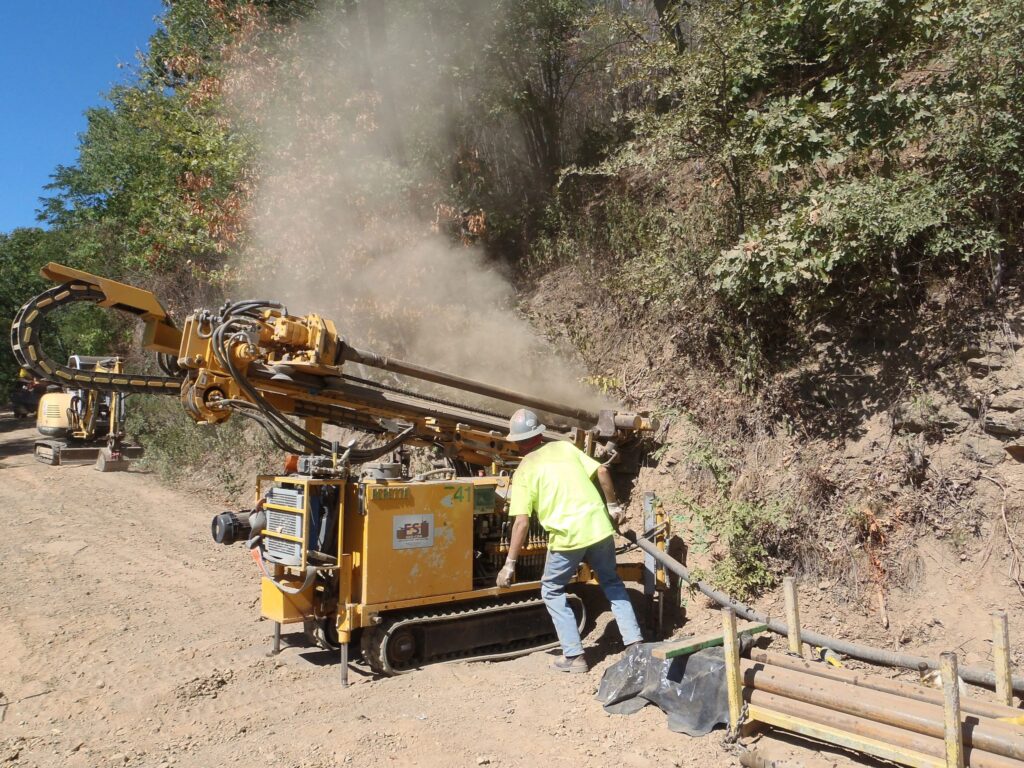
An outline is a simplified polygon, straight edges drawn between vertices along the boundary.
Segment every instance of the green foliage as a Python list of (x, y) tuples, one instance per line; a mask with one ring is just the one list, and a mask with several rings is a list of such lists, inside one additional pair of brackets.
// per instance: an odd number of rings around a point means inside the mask
[(223, 54), (238, 23), (229, 12), (247, 3), (209, 3), (195, 0), (171, 3), (132, 84), (115, 87), (108, 95), (108, 105), (87, 110), (87, 128), (81, 139), (77, 163), (57, 168), (50, 189), (55, 190), (43, 213), (53, 228), (74, 233), (66, 259), (105, 260), (107, 273), (125, 271), (179, 274), (217, 270), (241, 244), (246, 186), (245, 172), (251, 161), (252, 148), (245, 135), (229, 124), (220, 96)]
[(712, 579), (728, 594), (754, 596), (775, 586), (778, 580), (776, 574), (777, 561), (772, 552), (773, 543), (786, 534), (788, 526), (783, 510), (779, 504), (758, 504), (750, 502), (731, 502), (710, 512), (706, 523), (724, 532), (729, 554), (713, 566)]
[[(538, 275), (570, 262), (579, 266), (600, 298), (668, 330), (677, 353), (729, 364), (741, 386), (753, 389), (822, 316), (870, 318), (896, 305), (912, 309), (930, 280), (985, 277), (997, 291), (1005, 273), (1018, 267), (1024, 204), (1024, 4), (1014, 0), (680, 0), (643, 4), (610, 4), (584, 0), (416, 0), (406, 3), (330, 2), (303, 0), (172, 0), (131, 82), (113, 89), (105, 106), (90, 111), (77, 162), (58, 169), (44, 213), (51, 231), (20, 231), (0, 237), (0, 309), (9, 314), (42, 285), (34, 276), (40, 264), (52, 259), (116, 275), (141, 273), (169, 285), (227, 281), (232, 268), (264, 274), (250, 219), (258, 183), (297, 160), (313, 161), (291, 180), (302, 203), (315, 186), (316, 203), (344, 228), (426, 221)], [(249, 76), (242, 91), (282, 113), (302, 115), (303, 100), (315, 100), (323, 112), (278, 154), (257, 152), (259, 140), (279, 126), (228, 103), (233, 76)], [(118, 330), (87, 311), (67, 315), (52, 338), (69, 352), (105, 351), (118, 342)], [(325, 269), (338, 247), (365, 247), (328, 232)], [(309, 49), (305, 32), (330, 25), (332, 38)], [(294, 235), (274, 247), (308, 252), (310, 245)], [(196, 460), (184, 444), (167, 462)]]
[(955, 254), (935, 252), (931, 238), (948, 217), (940, 192), (924, 177), (911, 172), (895, 179), (876, 177), (846, 181), (821, 189), (819, 193), (796, 207), (786, 206), (780, 215), (751, 230), (736, 248), (725, 250), (712, 268), (720, 291), (739, 307), (771, 313), (782, 297), (803, 319), (827, 308), (832, 302), (856, 299), (869, 302), (893, 297), (906, 287), (906, 270), (926, 256), (947, 257)]
[[(738, 598), (752, 597), (776, 585), (778, 580), (776, 574), (789, 551), (793, 532), (784, 507), (778, 503), (762, 503), (721, 499), (710, 506), (701, 506), (687, 501), (690, 515), (679, 518), (679, 522), (688, 523), (693, 537), (691, 544), (699, 554), (715, 554), (716, 558), (710, 569), (704, 576), (718, 588)], [(711, 544), (717, 541), (725, 545), (719, 552)]]
[(164, 272), (181, 271), (188, 262), (214, 269), (223, 263), (227, 246), (240, 222), (235, 221), (230, 200), (246, 159), (246, 147), (229, 130), (189, 104), (188, 96), (155, 88), (119, 87), (110, 94), (111, 107), (88, 110), (88, 128), (83, 136), (77, 166), (57, 168), (52, 187), (61, 192), (51, 200), (46, 215), (53, 226), (82, 233), (73, 250), (84, 258), (95, 258), (105, 251), (124, 269)]
[[(22, 228), (6, 234), (0, 232), (0, 321), (5, 329), (9, 328), (16, 312), (29, 299), (51, 285), (40, 276), (40, 269), (50, 261), (68, 262), (66, 251), (68, 239), (64, 234), (33, 228)], [(53, 318), (44, 329), (44, 341), (49, 352), (59, 359), (65, 359), (72, 354), (98, 355), (108, 353), (115, 333), (109, 314), (92, 307), (81, 307), (71, 312), (65, 312)], [(0, 402), (5, 402), (19, 370), (9, 346), (5, 346), (0, 358)], [(88, 266), (73, 261), (70, 266)]]
[[(630, 249), (622, 280), (605, 285), (622, 296), (646, 285), (668, 321), (681, 302), (705, 301), (708, 336), (724, 346), (741, 381), (753, 386), (764, 374), (774, 346), (800, 339), (809, 324), (826, 313), (868, 318), (899, 301), (916, 301), (926, 281), (955, 274), (988, 276), (995, 290), (1019, 257), (1024, 180), (1024, 92), (1022, 87), (1024, 12), (1014, 0), (790, 0), (779, 3), (714, 0), (662, 4), (661, 28), (668, 33), (654, 38), (628, 16), (621, 20), (631, 47), (618, 59), (619, 89), (645, 95), (619, 117), (635, 131), (597, 170), (611, 181), (574, 206), (583, 227), (621, 178), (632, 179), (627, 196), (647, 196), (649, 219), (663, 222), (660, 242)], [(621, 260), (621, 232), (577, 254), (595, 262)], [(537, 251), (541, 257), (574, 255), (550, 233)], [(712, 222), (701, 239), (691, 236), (695, 221)], [(622, 221), (625, 232), (644, 233), (644, 227)], [(711, 217), (694, 212), (698, 204), (712, 209)]]
[(261, 431), (239, 417), (219, 425), (196, 425), (183, 411), (175, 399), (164, 397), (132, 397), (128, 401), (126, 431), (145, 448), (143, 466), (153, 469), (163, 480), (170, 482), (191, 481), (216, 487), (218, 495), (242, 502), (253, 494), (253, 473), (268, 471), (280, 455)]
[(719, 453), (710, 442), (700, 441), (690, 447), (686, 455), (687, 462), (692, 466), (709, 471), (713, 477), (719, 494), (723, 495), (727, 493), (733, 482), (733, 470), (731, 462)]
[(778, 499), (732, 498), (735, 477), (733, 463), (710, 442), (699, 440), (688, 447), (684, 458), (689, 467), (708, 473), (714, 489), (699, 502), (683, 491), (668, 500), (686, 508), (687, 513), (676, 516), (687, 532), (690, 545), (696, 554), (712, 557), (713, 561), (705, 577), (721, 589), (740, 597), (755, 596), (776, 584), (776, 574), (796, 555), (796, 535), (791, 506)]

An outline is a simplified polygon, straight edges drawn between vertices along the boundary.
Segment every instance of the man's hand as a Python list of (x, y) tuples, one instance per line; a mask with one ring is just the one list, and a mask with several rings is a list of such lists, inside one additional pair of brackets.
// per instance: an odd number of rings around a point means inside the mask
[(618, 527), (624, 524), (628, 521), (628, 515), (626, 510), (617, 502), (612, 502), (607, 505), (609, 517), (610, 517), (616, 527)]
[(513, 581), (515, 573), (515, 560), (508, 559), (503, 567), (499, 572), (496, 581), (496, 585), (500, 588), (506, 588), (510, 587)]

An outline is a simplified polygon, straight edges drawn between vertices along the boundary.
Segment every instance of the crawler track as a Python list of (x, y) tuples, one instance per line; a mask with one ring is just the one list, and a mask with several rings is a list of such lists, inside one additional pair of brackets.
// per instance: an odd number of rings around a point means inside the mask
[[(361, 648), (364, 659), (375, 673), (391, 676), (406, 673), (427, 665), (470, 660), (497, 660), (510, 658), (558, 646), (557, 638), (543, 602), (538, 596), (529, 598), (491, 600), (438, 610), (411, 611), (391, 614), (378, 625), (363, 631)], [(579, 618), (579, 627), (583, 626), (586, 616), (582, 601), (576, 595), (569, 595), (570, 602)]]

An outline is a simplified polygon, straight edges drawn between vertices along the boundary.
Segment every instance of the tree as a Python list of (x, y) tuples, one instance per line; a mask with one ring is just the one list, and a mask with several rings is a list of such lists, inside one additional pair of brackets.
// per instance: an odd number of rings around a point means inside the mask
[[(27, 300), (51, 286), (40, 274), (41, 268), (49, 262), (55, 261), (90, 270), (91, 265), (68, 259), (68, 236), (63, 233), (34, 228), (18, 228), (9, 233), (0, 233), (0, 316), (5, 328), (9, 328), (17, 311)], [(83, 306), (73, 311), (63, 312), (51, 320), (45, 330), (47, 345), (56, 356), (65, 358), (72, 354), (105, 354), (111, 352), (110, 346), (113, 341), (113, 330), (108, 313)], [(8, 345), (0, 356), (0, 402), (6, 402), (18, 371), (18, 366)]]

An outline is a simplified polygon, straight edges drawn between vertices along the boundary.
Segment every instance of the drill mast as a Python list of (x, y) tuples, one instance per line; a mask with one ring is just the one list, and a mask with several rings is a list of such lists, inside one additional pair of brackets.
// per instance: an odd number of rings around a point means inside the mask
[[(227, 303), (218, 310), (198, 310), (187, 317), (181, 329), (175, 327), (165, 309), (151, 292), (53, 263), (41, 270), (44, 276), (60, 284), (29, 301), (16, 316), (12, 329), (12, 347), (19, 363), (43, 378), (63, 384), (105, 391), (178, 395), (186, 412), (198, 423), (221, 423), (235, 413), (257, 421), (280, 449), (301, 455), (344, 456), (352, 463), (371, 461), (403, 445), (440, 446), (448, 458), (479, 466), (504, 466), (519, 461), (515, 446), (502, 435), (513, 403), (543, 411), (550, 426), (546, 439), (568, 439), (592, 454), (599, 444), (613, 460), (618, 447), (653, 427), (651, 420), (640, 414), (588, 410), (526, 395), (359, 349), (347, 343), (332, 321), (315, 314), (294, 316), (280, 303), (256, 300)], [(75, 302), (89, 302), (136, 315), (145, 324), (144, 347), (157, 353), (163, 375), (116, 374), (75, 370), (48, 358), (40, 343), (40, 326), (46, 314)], [(377, 380), (385, 372), (496, 401), (494, 406), (470, 405)], [(374, 447), (339, 446), (321, 437), (325, 423), (380, 436)], [(372, 379), (366, 369), (378, 372)]]

